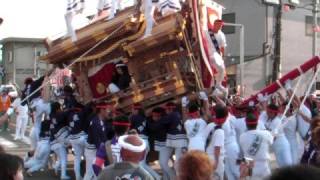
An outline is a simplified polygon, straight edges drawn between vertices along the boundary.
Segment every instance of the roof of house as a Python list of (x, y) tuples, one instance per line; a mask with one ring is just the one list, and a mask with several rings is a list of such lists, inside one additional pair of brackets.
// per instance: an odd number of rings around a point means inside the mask
[(44, 39), (42, 38), (32, 38), (16, 37), (7, 37), (9, 38), (5, 38), (1, 40), (0, 41), (1, 45), (2, 44), (10, 42), (22, 42), (37, 43), (43, 43), (44, 41)]

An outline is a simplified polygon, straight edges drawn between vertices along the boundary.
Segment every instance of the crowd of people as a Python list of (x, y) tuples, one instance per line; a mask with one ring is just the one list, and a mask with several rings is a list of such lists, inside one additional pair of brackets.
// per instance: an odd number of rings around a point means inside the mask
[[(72, 152), (74, 157), (74, 173), (77, 180), (106, 179), (118, 178), (131, 179), (138, 177), (145, 179), (183, 180), (188, 179), (221, 179), (235, 180), (248, 177), (255, 179), (268, 178), (271, 174), (270, 157), (273, 153), (279, 169), (301, 164), (320, 167), (320, 118), (318, 114), (320, 103), (314, 95), (308, 96), (304, 104), (300, 98), (293, 94), (289, 81), (286, 85), (285, 94), (277, 93), (270, 95), (259, 95), (257, 105), (251, 102), (247, 105), (243, 105), (243, 101), (239, 96), (227, 97), (214, 91), (200, 91), (181, 98), (181, 102), (169, 101), (162, 105), (147, 109), (140, 103), (133, 104), (129, 112), (115, 108), (113, 104), (102, 102), (79, 103), (74, 95), (74, 89), (68, 85), (64, 87), (62, 97), (63, 101), (47, 102), (41, 97), (41, 92), (37, 95), (31, 94), (41, 83), (45, 78), (41, 78), (35, 81), (26, 80), (25, 87), (20, 98), (15, 100), (1, 117), (0, 122), (13, 113), (17, 113), (17, 122), (25, 118), (26, 114), (33, 114), (33, 126), (30, 134), (31, 148), (23, 162), (18, 161), (19, 168), (22, 163), (29, 177), (35, 172), (47, 167), (54, 154), (55, 158), (52, 167), (61, 179), (71, 179), (67, 174), (67, 167), (68, 153)], [(161, 174), (149, 166), (148, 154), (152, 151), (158, 152), (158, 160), (161, 170)], [(81, 175), (81, 162), (85, 160), (85, 175)], [(291, 95), (293, 99), (288, 105)], [(27, 101), (20, 101), (27, 97)]]

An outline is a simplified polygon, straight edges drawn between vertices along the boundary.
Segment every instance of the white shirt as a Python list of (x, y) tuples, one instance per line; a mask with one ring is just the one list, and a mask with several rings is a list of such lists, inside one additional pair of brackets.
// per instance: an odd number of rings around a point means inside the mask
[[(220, 147), (220, 154), (219, 159), (220, 159), (224, 158), (225, 150), (225, 134), (224, 130), (220, 128), (221, 129), (212, 130), (213, 132), (210, 138), (210, 141), (208, 146), (206, 150), (206, 151), (209, 156), (210, 157), (217, 162), (216, 158), (215, 160), (214, 157), (214, 151), (215, 147)], [(213, 124), (214, 128), (216, 125), (214, 123), (210, 123), (208, 126), (211, 126), (209, 125)]]
[(269, 155), (269, 149), (271, 145), (273, 142), (273, 137), (269, 131), (265, 130), (251, 130), (244, 133), (240, 136), (240, 145), (243, 151), (245, 157), (250, 158), (256, 160), (267, 160), (270, 158)]
[(97, 10), (98, 8), (98, 10), (102, 10), (106, 8), (111, 8), (111, 2), (108, 0), (98, 0)]
[(113, 163), (117, 163), (122, 161), (120, 153), (121, 147), (117, 141), (115, 144), (112, 144), (111, 142), (111, 147), (112, 153)]
[(270, 132), (278, 137), (285, 136), (283, 130), (283, 128), (279, 129), (279, 128), (281, 124), (282, 123), (280, 118), (278, 116), (274, 117), (276, 118), (270, 119), (265, 111), (264, 111), (260, 114), (259, 118), (259, 122), (260, 120), (262, 124), (263, 124), (266, 130), (270, 131)]
[(237, 142), (236, 137), (236, 133), (235, 126), (233, 124), (234, 119), (236, 119), (233, 115), (229, 114), (225, 122), (222, 126), (223, 131), (224, 129), (225, 135), (225, 144), (235, 143)]
[[(224, 33), (220, 30), (216, 33), (210, 32), (210, 36), (212, 36), (213, 33), (214, 35), (214, 36), (218, 43), (220, 49), (221, 48), (226, 48), (227, 46), (226, 38)], [(213, 50), (216, 51), (215, 47)]]
[[(241, 134), (242, 134), (247, 131), (246, 121), (245, 118), (233, 118), (231, 119), (230, 119), (232, 124), (235, 128), (237, 139), (239, 140)], [(261, 121), (258, 121), (257, 128), (259, 130), (265, 130), (265, 128)]]
[[(301, 115), (297, 115), (297, 123), (299, 132), (301, 135), (301, 136), (305, 137), (310, 127), (310, 124), (303, 119)], [(304, 106), (306, 105), (301, 105), (300, 107), (300, 111), (302, 111), (302, 113), (310, 119), (312, 118), (312, 116), (311, 112), (308, 107)]]
[(294, 115), (287, 117), (285, 117), (285, 122), (288, 121), (284, 127), (284, 132), (286, 136), (288, 139), (289, 141), (289, 138), (296, 138), (297, 128), (297, 120), (296, 116), (292, 116)]
[(207, 128), (207, 124), (206, 121), (201, 118), (196, 118), (198, 119), (188, 119), (184, 124), (184, 125), (189, 143), (188, 146), (188, 150), (198, 150), (205, 151), (205, 146), (208, 135), (212, 129), (212, 126), (208, 126)]
[(21, 104), (21, 98), (16, 98), (12, 104), (11, 103), (11, 107), (12, 107), (17, 111), (19, 116), (28, 116), (28, 107), (27, 105), (23, 106)]

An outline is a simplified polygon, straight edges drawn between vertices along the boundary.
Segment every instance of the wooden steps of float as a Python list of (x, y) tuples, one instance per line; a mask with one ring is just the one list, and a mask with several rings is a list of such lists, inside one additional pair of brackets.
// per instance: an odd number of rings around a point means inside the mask
[(169, 41), (178, 39), (181, 40), (182, 36), (181, 32), (184, 28), (185, 22), (181, 14), (177, 13), (176, 14), (172, 14), (162, 18), (158, 20), (156, 26), (153, 28), (152, 33), (150, 36), (142, 39), (139, 39), (124, 46), (124, 50), (128, 52), (129, 56), (134, 56), (147, 51), (149, 49), (156, 47), (161, 47), (161, 45)]
[(48, 54), (39, 58), (50, 63), (57, 63), (66, 61), (70, 59), (73, 59), (78, 56), (86, 50), (93, 46), (104, 38), (109, 34), (121, 26), (125, 25), (121, 30), (114, 34), (111, 39), (119, 38), (124, 35), (131, 34), (135, 34), (138, 30), (141, 23), (141, 17), (135, 17), (138, 13), (134, 7), (132, 7), (120, 12), (115, 18), (109, 21), (103, 19), (99, 20), (80, 29), (76, 32), (78, 40), (73, 43), (70, 38), (61, 38), (52, 42), (52, 46), (48, 45)]
[(174, 98), (187, 92), (187, 88), (182, 80), (180, 80), (176, 77), (174, 73), (169, 73), (159, 76), (145, 82), (133, 85), (129, 88), (116, 94), (110, 95), (103, 98), (110, 103), (115, 104), (116, 107), (125, 110), (130, 110), (131, 105), (135, 103), (142, 103), (146, 107), (159, 103), (159, 102)]

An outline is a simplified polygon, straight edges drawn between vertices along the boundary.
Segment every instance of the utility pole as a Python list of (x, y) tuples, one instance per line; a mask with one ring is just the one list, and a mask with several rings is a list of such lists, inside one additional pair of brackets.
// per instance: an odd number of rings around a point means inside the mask
[(280, 0), (280, 4), (276, 7), (275, 7), (277, 11), (276, 10), (276, 14), (275, 35), (275, 43), (274, 54), (273, 71), (272, 76), (272, 80), (275, 81), (279, 78), (280, 74), (281, 66), (281, 41), (282, 23), (282, 0)]
[(319, 0), (313, 0), (313, 11), (312, 9), (313, 17), (313, 36), (312, 51), (312, 55), (314, 56), (318, 55), (317, 49), (318, 49), (317, 43), (317, 39), (318, 33), (316, 29), (318, 26), (318, 21), (319, 5)]
[[(319, 4), (319, 0), (313, 0), (312, 6), (313, 6), (312, 10), (313, 18), (313, 30), (312, 47), (312, 55), (313, 57), (318, 55), (317, 49), (318, 49), (317, 43), (318, 29), (317, 31), (318, 23), (318, 18), (319, 6), (318, 8)], [(317, 89), (316, 86), (316, 82), (315, 82), (312, 87), (312, 91), (315, 91)], [(318, 65), (317, 68), (319, 68)]]

